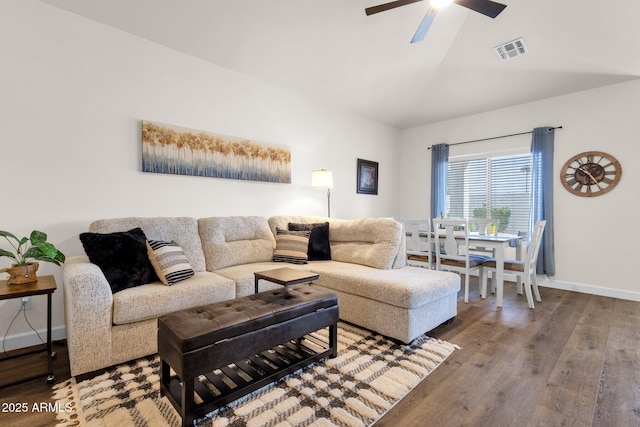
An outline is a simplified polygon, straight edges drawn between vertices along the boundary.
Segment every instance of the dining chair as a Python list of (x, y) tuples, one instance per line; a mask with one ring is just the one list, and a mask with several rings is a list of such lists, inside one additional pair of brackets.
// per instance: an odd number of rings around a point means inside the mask
[[(465, 274), (465, 287), (464, 302), (468, 304), (469, 284), (469, 276), (472, 270), (479, 270), (481, 277), (482, 273), (483, 264), (489, 257), (469, 253), (469, 220), (464, 218), (450, 219), (433, 218), (435, 243), (436, 249), (436, 269), (441, 270), (452, 271)], [(484, 294), (481, 286), (480, 293), (482, 298), (486, 298), (486, 286)]]
[[(541, 302), (541, 299), (538, 287), (536, 271), (536, 265), (542, 237), (546, 223), (545, 219), (535, 223), (530, 242), (527, 249), (524, 261), (504, 259), (504, 272), (514, 274), (524, 286), (529, 308), (535, 308), (532, 292), (532, 288), (537, 302)], [(488, 273), (496, 271), (496, 259), (492, 258), (485, 261), (481, 273), (481, 291), (486, 294)], [(495, 289), (492, 279), (492, 293)], [(518, 294), (523, 293), (519, 287)]]
[(414, 266), (431, 269), (433, 268), (434, 260), (434, 253), (432, 249), (432, 241), (431, 234), (430, 219), (401, 219), (407, 238), (406, 242), (407, 248), (407, 264)]

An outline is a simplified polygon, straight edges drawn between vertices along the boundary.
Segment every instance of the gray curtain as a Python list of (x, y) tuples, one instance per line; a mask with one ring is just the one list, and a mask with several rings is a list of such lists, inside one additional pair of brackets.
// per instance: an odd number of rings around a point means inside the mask
[(536, 221), (541, 220), (547, 220), (537, 262), (537, 274), (555, 275), (554, 223), (553, 218), (553, 189), (554, 175), (553, 171), (554, 143), (554, 129), (550, 127), (540, 127), (533, 130), (531, 149), (532, 157), (532, 170), (531, 205), (529, 223), (529, 236)]
[(431, 147), (431, 218), (439, 217), (442, 214), (447, 214), (446, 209), (447, 178), (448, 170), (449, 144), (438, 144)]

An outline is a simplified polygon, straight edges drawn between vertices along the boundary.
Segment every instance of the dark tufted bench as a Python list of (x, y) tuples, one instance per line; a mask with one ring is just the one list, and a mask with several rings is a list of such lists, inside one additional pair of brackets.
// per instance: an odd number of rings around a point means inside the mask
[[(337, 330), (338, 314), (337, 295), (308, 285), (268, 291), (232, 300), (188, 309), (161, 316), (158, 320), (158, 349), (161, 361), (161, 393), (167, 396), (182, 417), (183, 426), (192, 425), (193, 420), (246, 394), (320, 359), (337, 356)], [(329, 327), (329, 340), (326, 342), (308, 334)], [(194, 392), (198, 395), (202, 403), (195, 403)], [(171, 376), (170, 367), (176, 374)]]

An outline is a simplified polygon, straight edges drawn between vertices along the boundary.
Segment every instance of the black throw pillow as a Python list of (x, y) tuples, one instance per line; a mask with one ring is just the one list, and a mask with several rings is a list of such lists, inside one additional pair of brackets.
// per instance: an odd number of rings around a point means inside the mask
[(126, 289), (153, 282), (159, 280), (148, 256), (145, 233), (139, 227), (125, 232), (117, 232), (104, 234), (98, 233), (80, 233), (80, 239), (90, 261), (100, 267), (111, 287), (113, 293)]
[(319, 260), (331, 260), (331, 253), (329, 239), (329, 222), (324, 223), (305, 224), (293, 223), (289, 223), (288, 226), (289, 231), (311, 231), (308, 249), (308, 261)]

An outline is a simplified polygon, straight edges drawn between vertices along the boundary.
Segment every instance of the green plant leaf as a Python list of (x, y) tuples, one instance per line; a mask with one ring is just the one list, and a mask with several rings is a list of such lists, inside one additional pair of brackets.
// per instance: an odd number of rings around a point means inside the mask
[[(54, 262), (58, 265), (59, 265), (65, 262), (66, 258), (64, 254), (61, 252), (59, 250), (55, 257), (55, 261)], [(56, 261), (58, 262), (55, 262)]]
[(65, 261), (65, 256), (58, 250), (57, 250), (53, 244), (48, 243), (38, 243), (37, 245), (30, 247), (24, 255), (24, 259), (28, 258), (36, 260), (41, 261), (51, 262), (57, 265), (59, 265)]
[(58, 251), (53, 244), (44, 242), (43, 243), (39, 243), (34, 246), (40, 250), (42, 255), (50, 258), (55, 259), (56, 255), (57, 255)]
[(53, 259), (59, 262), (58, 266), (59, 265), (65, 262), (67, 258), (58, 248), (58, 251)]
[(3, 249), (0, 249), (0, 257), (4, 256), (8, 257), (12, 259), (17, 263), (17, 261), (16, 256), (12, 253)]
[(33, 246), (41, 243), (45, 243), (47, 239), (47, 234), (43, 232), (37, 230), (33, 230), (30, 236), (30, 240)]
[(23, 255), (24, 260), (29, 259), (36, 259), (45, 255), (43, 253), (38, 247), (35, 246), (31, 246)]
[(11, 233), (6, 231), (0, 231), (0, 235), (1, 237), (10, 238), (14, 239), (16, 242), (19, 241), (17, 237)]

